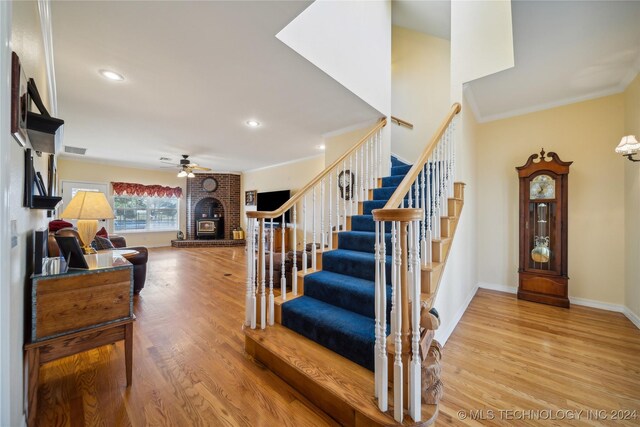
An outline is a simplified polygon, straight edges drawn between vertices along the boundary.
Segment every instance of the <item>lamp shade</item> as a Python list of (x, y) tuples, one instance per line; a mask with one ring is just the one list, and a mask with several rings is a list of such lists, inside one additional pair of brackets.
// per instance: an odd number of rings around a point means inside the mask
[(623, 136), (615, 151), (616, 153), (625, 155), (637, 153), (640, 149), (640, 144), (634, 135)]
[(64, 210), (61, 216), (62, 219), (100, 220), (105, 219), (114, 219), (115, 217), (112, 209), (103, 192), (78, 191)]

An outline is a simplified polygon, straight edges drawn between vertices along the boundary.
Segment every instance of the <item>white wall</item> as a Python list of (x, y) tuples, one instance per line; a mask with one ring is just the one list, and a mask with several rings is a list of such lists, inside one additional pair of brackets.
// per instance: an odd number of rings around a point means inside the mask
[[(276, 35), (279, 39), (385, 116), (391, 115), (391, 0), (366, 1), (343, 1), (317, 0)], [(386, 126), (382, 131), (383, 156), (390, 156), (390, 126)]]
[(10, 425), (21, 413), (16, 394), (12, 392), (13, 386), (11, 374), (14, 367), (11, 362), (12, 345), (11, 332), (13, 327), (11, 313), (12, 301), (11, 264), (9, 256), (11, 249), (9, 198), (11, 162), (11, 146), (15, 143), (10, 134), (10, 98), (11, 52), (10, 44), (12, 15), (12, 2), (0, 2), (0, 83), (0, 137), (0, 425)]
[(451, 61), (449, 41), (404, 28), (394, 26), (392, 45), (392, 114), (413, 124), (415, 128), (411, 129), (391, 124), (391, 151), (403, 159), (411, 163), (418, 157), (450, 109), (450, 65)]
[[(640, 217), (640, 163), (633, 163), (623, 158), (625, 177), (624, 191), (625, 205), (625, 305), (633, 313), (630, 317), (635, 317), (637, 326), (640, 327), (640, 230), (638, 223)], [(629, 85), (624, 94), (625, 112), (624, 135), (634, 134), (640, 139), (640, 75), (638, 75), (633, 82)], [(611, 146), (615, 144), (615, 139)]]
[(451, 1), (451, 33), (452, 89), (455, 99), (462, 99), (457, 92), (461, 89), (460, 84), (483, 77), (514, 66), (514, 58), (511, 4), (511, 0), (494, 0), (490, 1)]
[[(25, 387), (23, 379), (23, 355), (25, 290), (31, 273), (32, 255), (29, 251), (33, 230), (46, 226), (47, 220), (45, 211), (22, 208), (24, 177), (24, 150), (11, 138), (5, 118), (9, 116), (9, 109), (5, 107), (10, 96), (6, 95), (10, 82), (6, 67), (13, 48), (19, 56), (28, 78), (33, 77), (42, 95), (45, 105), (51, 110), (48, 95), (48, 85), (44, 54), (44, 47), (37, 2), (11, 2), (10, 7), (3, 1), (0, 10), (2, 14), (2, 39), (0, 44), (2, 51), (2, 106), (2, 163), (2, 231), (2, 284), (2, 332), (2, 386), (0, 398), (0, 424), (14, 426), (24, 424), (24, 408), (23, 399)], [(16, 247), (11, 248), (11, 236), (6, 236), (6, 229), (15, 220)], [(37, 170), (46, 172), (46, 157), (35, 158), (34, 166)], [(11, 42), (7, 37), (7, 32), (11, 30)]]
[(451, 102), (460, 102), (462, 106), (461, 116), (456, 128), (456, 181), (466, 182), (465, 203), (435, 306), (440, 310), (442, 325), (435, 336), (442, 342), (446, 341), (477, 289), (477, 259), (476, 252), (477, 230), (476, 221), (478, 193), (476, 165), (477, 123), (463, 96), (463, 85), (468, 81), (512, 67), (514, 63), (511, 12), (510, 0), (499, 0), (495, 1), (451, 1)]
[(391, 1), (336, 1), (318, 0), (312, 4), (282, 30), (275, 36), (384, 115), (390, 115), (391, 43)]

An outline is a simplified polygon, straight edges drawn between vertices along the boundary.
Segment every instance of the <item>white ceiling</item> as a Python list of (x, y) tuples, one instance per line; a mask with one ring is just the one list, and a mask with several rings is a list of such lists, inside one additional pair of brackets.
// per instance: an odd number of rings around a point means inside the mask
[(465, 92), (479, 121), (488, 121), (567, 104), (623, 91), (640, 69), (640, 1), (513, 1), (512, 6), (514, 41), (515, 67), (474, 81), (467, 85)]
[[(320, 154), (316, 148), (322, 141), (322, 134), (377, 119), (381, 114), (275, 38), (275, 35), (311, 3), (307, 1), (286, 2), (52, 2), (53, 31), (59, 115), (65, 122), (64, 145), (88, 148), (85, 158), (146, 167), (160, 167), (159, 157), (168, 157), (177, 162), (182, 154), (191, 154), (193, 161), (220, 171), (241, 171)], [(111, 82), (97, 74), (100, 69), (111, 69), (125, 76), (124, 82)], [(250, 129), (244, 124), (249, 118), (262, 122), (260, 128)]]
[(392, 21), (394, 25), (429, 34), (444, 39), (450, 40), (451, 22), (451, 0), (393, 0), (392, 5)]

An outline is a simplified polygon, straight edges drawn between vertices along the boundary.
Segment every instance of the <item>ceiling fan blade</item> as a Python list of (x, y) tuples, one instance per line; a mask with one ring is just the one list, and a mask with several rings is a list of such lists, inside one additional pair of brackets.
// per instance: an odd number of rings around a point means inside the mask
[(209, 171), (213, 170), (211, 168), (203, 167), (191, 164), (190, 168), (196, 170)]
[(173, 166), (174, 167), (178, 167), (182, 166), (180, 164), (176, 164), (172, 162), (165, 161), (161, 161), (161, 163)]

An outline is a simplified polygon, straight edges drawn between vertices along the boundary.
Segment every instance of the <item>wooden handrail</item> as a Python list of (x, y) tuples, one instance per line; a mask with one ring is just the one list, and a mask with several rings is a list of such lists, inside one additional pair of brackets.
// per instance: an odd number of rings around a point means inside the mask
[[(461, 110), (461, 105), (458, 103), (454, 103), (451, 108), (449, 113), (429, 142), (420, 157), (418, 158), (386, 204), (383, 209), (394, 209), (399, 207), (402, 201), (421, 172), (426, 163), (452, 120)], [(375, 212), (374, 217), (375, 220)]]
[(350, 149), (337, 159), (330, 166), (326, 168), (314, 178), (304, 187), (295, 194), (277, 210), (271, 211), (250, 211), (246, 212), (247, 218), (264, 218), (266, 219), (277, 218), (281, 216), (295, 205), (302, 197), (306, 193), (310, 190), (330, 173), (333, 169), (339, 165), (352, 154), (372, 136), (380, 129), (387, 125), (387, 118), (382, 118), (380, 122)]
[(413, 129), (414, 127), (415, 126), (411, 123), (407, 121), (401, 119), (394, 116), (391, 116), (391, 120), (392, 122), (397, 124), (397, 125), (406, 127), (410, 129)]

